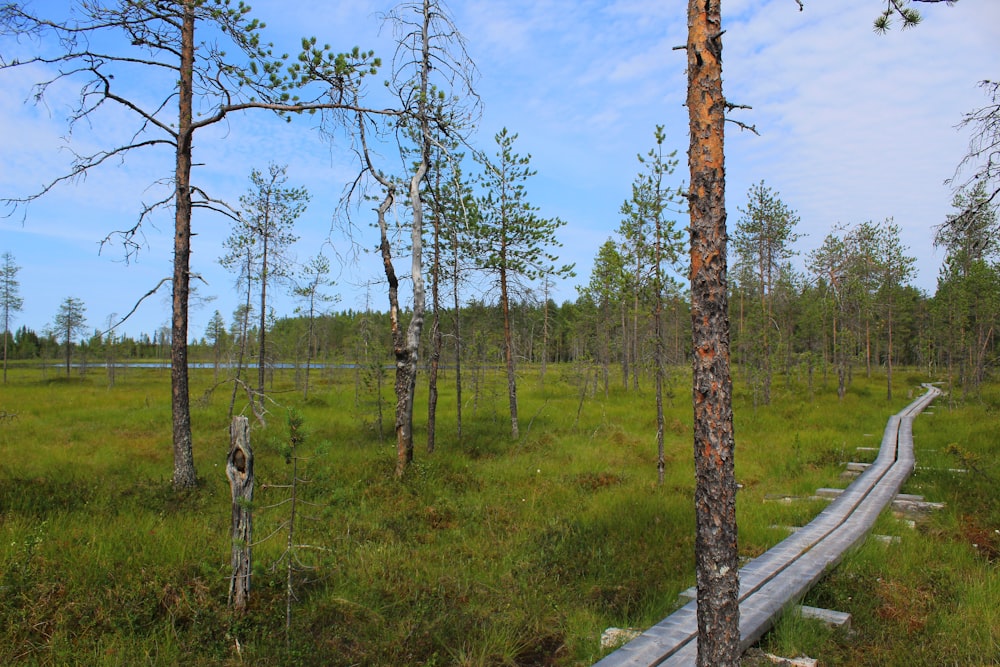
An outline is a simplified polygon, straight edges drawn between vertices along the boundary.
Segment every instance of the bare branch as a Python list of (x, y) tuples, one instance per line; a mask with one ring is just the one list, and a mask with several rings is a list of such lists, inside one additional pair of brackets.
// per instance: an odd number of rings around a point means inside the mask
[(138, 300), (130, 311), (118, 322), (102, 333), (101, 335), (104, 336), (113, 331), (119, 326), (128, 320), (130, 316), (134, 314), (144, 300), (152, 296), (166, 283), (171, 283), (171, 277), (165, 277), (159, 281), (155, 287), (150, 290)]
[[(111, 231), (100, 243), (100, 253), (106, 245), (110, 245), (112, 237), (120, 237), (125, 250), (125, 258), (126, 264), (133, 255), (137, 255), (139, 250), (145, 243), (145, 237), (141, 231), (141, 225), (152, 212), (169, 204), (175, 199), (175, 191), (171, 193), (162, 199), (151, 204), (144, 203), (137, 222), (130, 229)], [(142, 236), (143, 242), (139, 243), (133, 239), (137, 236)]]
[[(944, 182), (953, 186), (956, 192), (982, 187), (984, 196), (973, 198), (969, 201), (970, 206), (953, 220), (953, 224), (962, 225), (969, 218), (977, 215), (1000, 200), (1000, 82), (985, 80), (979, 83), (989, 98), (989, 103), (981, 108), (967, 114), (958, 125), (958, 129), (971, 128), (968, 151), (956, 167), (954, 175)], [(971, 169), (972, 173), (968, 178), (960, 180), (960, 175), (967, 169)]]
[(73, 167), (69, 173), (57, 178), (45, 185), (42, 189), (31, 195), (20, 198), (1, 198), (0, 202), (4, 205), (15, 207), (22, 204), (26, 204), (38, 199), (46, 194), (60, 183), (74, 180), (81, 177), (85, 177), (89, 170), (116, 156), (122, 156), (130, 151), (140, 148), (162, 144), (173, 145), (171, 141), (160, 139), (153, 139), (120, 147), (107, 151), (101, 151), (89, 156), (78, 156)]
[(755, 125), (750, 125), (734, 119), (726, 117), (725, 120), (727, 122), (732, 123), (738, 127), (742, 130), (751, 132), (756, 135), (760, 136), (756, 129)]
[(256, 101), (248, 101), (240, 103), (221, 105), (214, 114), (192, 124), (192, 128), (196, 129), (217, 123), (225, 118), (228, 114), (250, 109), (261, 109), (274, 111), (280, 113), (293, 113), (300, 114), (304, 112), (323, 111), (352, 111), (361, 113), (396, 117), (403, 116), (406, 111), (388, 108), (378, 109), (337, 102), (283, 103)]
[[(748, 131), (758, 136), (760, 136), (755, 126), (731, 118), (726, 116), (724, 121), (732, 123), (744, 131)], [(741, 104), (737, 104), (726, 101), (725, 106), (726, 111), (741, 110), (752, 110), (752, 106)]]
[(192, 201), (192, 206), (196, 208), (201, 208), (213, 211), (231, 219), (235, 222), (241, 222), (242, 220), (240, 213), (228, 203), (224, 201), (210, 197), (200, 187), (192, 187), (192, 193), (199, 195), (201, 199)]

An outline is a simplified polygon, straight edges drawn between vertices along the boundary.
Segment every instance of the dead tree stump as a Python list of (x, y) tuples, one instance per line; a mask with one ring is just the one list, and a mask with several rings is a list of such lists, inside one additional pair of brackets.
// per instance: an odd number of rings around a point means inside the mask
[(235, 416), (232, 421), (230, 428), (231, 445), (227, 459), (226, 474), (231, 486), (232, 502), (232, 574), (229, 590), (229, 603), (238, 613), (245, 610), (249, 596), (252, 563), (251, 558), (252, 532), (252, 506), (254, 479), (253, 462), (253, 452), (250, 444), (248, 419), (244, 416)]

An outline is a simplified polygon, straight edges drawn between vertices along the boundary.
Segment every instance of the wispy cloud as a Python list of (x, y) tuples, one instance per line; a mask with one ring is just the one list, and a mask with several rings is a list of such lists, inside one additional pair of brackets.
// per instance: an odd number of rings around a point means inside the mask
[[(985, 102), (975, 82), (998, 76), (1000, 1), (925, 6), (925, 22), (916, 29), (875, 36), (870, 27), (879, 6), (870, 0), (806, 1), (802, 12), (793, 0), (728, 0), (724, 7), (724, 78), (729, 100), (754, 107), (735, 116), (759, 129), (760, 137), (727, 126), (728, 207), (731, 225), (736, 223), (748, 186), (764, 178), (802, 217), (803, 251), (816, 246), (835, 224), (895, 218), (920, 266), (919, 286), (932, 290), (940, 259), (929, 244), (934, 228), (949, 211), (951, 192), (943, 183), (966, 150), (967, 137), (954, 129), (964, 113)], [(493, 134), (504, 126), (520, 134), (517, 148), (539, 172), (527, 189), (543, 215), (564, 218), (562, 260), (577, 263), (578, 283), (585, 283), (598, 246), (618, 226), (620, 206), (637, 171), (636, 155), (650, 149), (654, 125), (666, 125), (668, 149), (679, 149), (682, 163), (674, 184), (686, 180), (683, 163), (687, 140), (685, 53), (673, 49), (686, 40), (685, 3), (642, 0), (454, 0), (448, 5), (481, 74), (477, 87), (485, 108), (476, 147), (493, 154)], [(33, 208), (24, 230), (14, 220), (0, 222), (4, 248), (13, 244), (21, 264), (32, 263), (32, 302), (48, 299), (34, 284), (70, 280), (61, 269), (81, 271), (95, 304), (107, 294), (157, 279), (169, 263), (171, 219), (165, 214), (141, 266), (128, 271), (96, 254), (96, 240), (135, 217), (152, 184), (170, 174), (169, 156), (135, 156), (120, 166), (109, 165), (75, 187), (60, 188), (50, 200)], [(249, 170), (272, 161), (289, 165), (290, 182), (305, 185), (315, 196), (300, 226), (302, 260), (330, 239), (345, 256), (350, 243), (374, 246), (365, 205), (354, 211), (355, 235), (351, 240), (331, 229), (341, 193), (358, 169), (348, 139), (331, 144), (317, 132), (315, 119), (297, 119), (290, 125), (269, 117), (245, 115), (204, 133), (196, 142), (197, 177), (216, 196), (235, 202), (246, 189)], [(40, 71), (3, 71), (4, 96), (0, 100), (0, 131), (6, 139), (0, 167), (4, 195), (23, 194), (59, 174), (68, 162), (62, 146), (64, 108), (78, 91), (59, 87), (49, 109), (21, 105)], [(254, 13), (269, 24), (266, 36), (294, 55), (301, 36), (313, 35), (337, 49), (374, 48), (387, 64), (393, 55), (392, 34), (378, 19), (394, 2), (326, 3), (314, 0), (290, 3), (257, 0)], [(207, 216), (196, 219), (195, 263), (220, 299), (212, 306), (227, 314), (232, 310), (231, 278), (215, 263), (228, 229), (224, 220)], [(77, 150), (88, 151), (120, 139), (131, 125), (112, 113), (72, 137)], [(377, 260), (345, 269), (343, 305), (363, 306), (365, 289), (346, 285), (380, 279)], [(60, 264), (59, 276), (34, 266), (46, 254), (34, 246), (49, 247), (47, 262)], [(576, 298), (572, 285), (565, 284), (555, 298)], [(193, 333), (201, 330), (210, 313), (194, 316)], [(371, 82), (376, 95), (386, 70)], [(156, 311), (148, 320), (158, 326), (162, 315)], [(387, 168), (400, 161), (386, 152)]]

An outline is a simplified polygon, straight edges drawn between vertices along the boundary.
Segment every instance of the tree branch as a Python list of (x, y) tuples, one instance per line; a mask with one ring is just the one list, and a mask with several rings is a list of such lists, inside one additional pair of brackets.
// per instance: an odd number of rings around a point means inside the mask
[[(103, 151), (87, 156), (78, 156), (74, 154), (76, 158), (76, 163), (68, 174), (59, 177), (45, 185), (42, 189), (31, 195), (20, 198), (0, 198), (0, 204), (15, 207), (19, 205), (29, 203), (43, 196), (60, 183), (73, 180), (86, 174), (89, 170), (116, 156), (124, 154), (135, 149), (161, 144), (174, 145), (171, 141), (160, 139), (152, 139), (152, 140), (121, 146), (109, 151)], [(10, 213), (4, 216), (9, 217)]]
[[(751, 132), (756, 135), (760, 136), (754, 125), (750, 125), (740, 121), (731, 118), (727, 116), (723, 119), (726, 121), (734, 124), (742, 130)], [(726, 112), (739, 109), (740, 110), (752, 110), (752, 107), (748, 105), (737, 104), (726, 101), (725, 106)]]
[(102, 337), (113, 331), (119, 326), (129, 319), (136, 311), (143, 301), (152, 296), (164, 285), (162, 284), (171, 282), (171, 277), (165, 277), (159, 281), (155, 287), (150, 290), (138, 300), (130, 311), (119, 321), (101, 334)]

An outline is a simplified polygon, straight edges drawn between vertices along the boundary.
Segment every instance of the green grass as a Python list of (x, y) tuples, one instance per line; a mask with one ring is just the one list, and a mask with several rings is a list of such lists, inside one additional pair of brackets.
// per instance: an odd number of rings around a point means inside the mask
[[(227, 610), (230, 492), (223, 473), (228, 446), (228, 388), (211, 391), (211, 370), (192, 374), (192, 414), (200, 487), (182, 495), (170, 489), (169, 377), (161, 371), (132, 369), (111, 389), (100, 372), (69, 380), (16, 368), (0, 392), (0, 411), (17, 415), (0, 426), (0, 664), (49, 665), (586, 665), (600, 658), (599, 635), (606, 626), (649, 627), (675, 608), (678, 593), (693, 584), (693, 468), (687, 371), (676, 370), (666, 422), (667, 467), (663, 487), (657, 486), (652, 382), (636, 393), (616, 386), (581, 396), (580, 368), (551, 365), (542, 387), (535, 369), (525, 369), (519, 384), (521, 440), (510, 441), (502, 377), (489, 374), (477, 397), (467, 383), (462, 439), (457, 438), (451, 376), (443, 377), (437, 452), (428, 456), (421, 447), (426, 407), (418, 403), (416, 461), (404, 481), (395, 481), (390, 400), (386, 406), (385, 442), (377, 439), (368, 395), (357, 405), (352, 371), (317, 372), (305, 405), (287, 377), (276, 377), (269, 425), (251, 433), (256, 456), (255, 535), (261, 540), (283, 524), (290, 468), (285, 462), (285, 409), (294, 407), (303, 415), (309, 439), (302, 449), (301, 513), (296, 541), (312, 547), (296, 550), (295, 599), (288, 643), (285, 637), (284, 533), (256, 545), (250, 609), (238, 618)], [(811, 596), (840, 604), (850, 597), (872, 633), (845, 637), (819, 633), (804, 646), (848, 663), (862, 653), (906, 656), (908, 623), (891, 616), (892, 597), (929, 589), (924, 625), (928, 656), (968, 655), (973, 641), (997, 643), (997, 617), (978, 608), (997, 598), (996, 568), (967, 539), (997, 526), (996, 491), (986, 483), (967, 490), (946, 484), (978, 484), (978, 473), (961, 479), (929, 472), (913, 477), (928, 498), (948, 500), (949, 508), (924, 526), (891, 550), (923, 549), (899, 585), (877, 586), (887, 547), (868, 543)], [(857, 446), (877, 446), (887, 417), (906, 404), (919, 379), (900, 373), (899, 399), (887, 404), (881, 378), (857, 378), (846, 400), (838, 403), (833, 382), (812, 392), (776, 381), (773, 405), (754, 410), (737, 387), (736, 421), (741, 555), (750, 559), (786, 536), (780, 526), (802, 525), (824, 506), (820, 502), (764, 503), (767, 494), (810, 495), (817, 487), (847, 484), (838, 477)], [(917, 445), (940, 450), (959, 443), (943, 461), (964, 457), (997, 478), (988, 426), (977, 436), (952, 429), (990, 406), (975, 404), (955, 420), (946, 409), (918, 421)], [(966, 493), (978, 493), (967, 507), (992, 503), (992, 514), (960, 513)], [(798, 633), (779, 628), (767, 641), (799, 642)], [(921, 559), (942, 559), (935, 575), (920, 575)], [(937, 636), (962, 625), (970, 629), (946, 640)], [(950, 590), (945, 613), (939, 589)]]
[[(917, 469), (902, 491), (923, 495), (927, 500), (947, 503), (945, 508), (917, 518), (913, 528), (887, 510), (873, 532), (900, 537), (898, 543), (886, 544), (871, 539), (855, 550), (805, 598), (807, 604), (849, 612), (854, 616), (850, 633), (828, 631), (814, 623), (788, 617), (765, 640), (763, 646), (774, 653), (787, 656), (803, 654), (821, 659), (823, 665), (1000, 665), (1000, 465), (1000, 441), (996, 436), (1000, 391), (992, 385), (976, 400), (963, 404), (941, 397), (929, 413), (917, 418), (913, 427)], [(949, 469), (968, 469), (968, 473), (950, 473)]]

